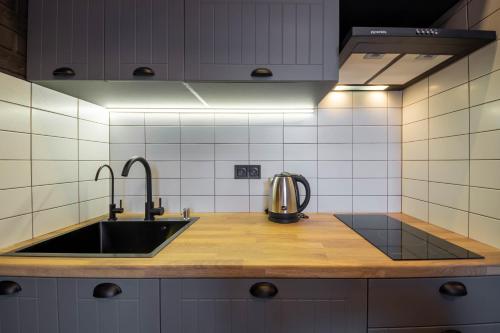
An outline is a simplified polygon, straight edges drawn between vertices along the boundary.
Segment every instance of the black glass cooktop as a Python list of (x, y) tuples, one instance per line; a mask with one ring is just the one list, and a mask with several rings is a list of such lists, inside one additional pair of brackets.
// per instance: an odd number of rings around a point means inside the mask
[(337, 218), (352, 229), (393, 260), (427, 260), (450, 259), (482, 259), (484, 257), (416, 228), (394, 218), (381, 214), (356, 215), (348, 214), (335, 214)]

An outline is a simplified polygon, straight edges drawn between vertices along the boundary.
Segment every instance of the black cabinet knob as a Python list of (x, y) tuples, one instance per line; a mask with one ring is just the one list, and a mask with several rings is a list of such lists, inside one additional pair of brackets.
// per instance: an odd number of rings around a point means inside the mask
[(272, 71), (270, 69), (266, 68), (257, 68), (253, 70), (251, 74), (252, 77), (259, 77), (263, 78), (268, 77), (272, 77), (273, 75)]
[(155, 73), (153, 69), (148, 67), (139, 67), (134, 70), (133, 75), (139, 77), (151, 77), (155, 75)]
[(277, 287), (273, 284), (268, 282), (258, 282), (251, 286), (250, 291), (251, 295), (257, 298), (262, 298), (267, 299), (275, 297), (277, 295), (278, 291)]
[(113, 283), (101, 283), (95, 287), (93, 293), (93, 297), (98, 298), (111, 298), (116, 296), (122, 293), (122, 292), (121, 288), (117, 285)]
[(70, 78), (75, 76), (75, 73), (73, 69), (68, 67), (62, 67), (55, 69), (53, 72), (53, 76), (60, 78)]
[(0, 281), (0, 295), (13, 295), (20, 292), (22, 290), (21, 286), (17, 283), (13, 281)]
[(467, 295), (467, 291), (466, 287), (463, 283), (455, 281), (445, 282), (439, 289), (439, 292), (442, 294), (447, 296), (458, 297), (466, 296)]

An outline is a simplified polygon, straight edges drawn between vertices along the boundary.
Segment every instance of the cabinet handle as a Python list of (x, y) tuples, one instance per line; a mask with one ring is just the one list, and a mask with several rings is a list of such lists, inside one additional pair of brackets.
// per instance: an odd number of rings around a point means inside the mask
[(139, 77), (151, 77), (155, 75), (155, 73), (153, 69), (148, 67), (139, 67), (134, 70), (133, 75)]
[(256, 68), (251, 72), (251, 76), (254, 77), (272, 77), (273, 75), (273, 74), (271, 70), (267, 68)]
[(0, 295), (13, 295), (20, 292), (22, 290), (21, 286), (17, 283), (13, 281), (0, 281)]
[(439, 289), (439, 292), (444, 295), (455, 297), (459, 297), (466, 296), (467, 294), (467, 290), (464, 284), (460, 282), (454, 281), (444, 283)]
[(64, 78), (74, 77), (75, 75), (75, 73), (73, 69), (68, 67), (62, 67), (55, 69), (53, 72), (53, 76)]
[(122, 289), (117, 285), (113, 283), (101, 283), (94, 288), (93, 295), (96, 298), (111, 298), (116, 296), (122, 293)]
[(446, 331), (442, 331), (442, 333), (461, 333), (461, 331), (457, 330), (444, 330)]
[(267, 282), (258, 282), (251, 286), (250, 291), (251, 295), (257, 298), (262, 298), (266, 299), (275, 297), (278, 293), (278, 289), (277, 288), (274, 284)]

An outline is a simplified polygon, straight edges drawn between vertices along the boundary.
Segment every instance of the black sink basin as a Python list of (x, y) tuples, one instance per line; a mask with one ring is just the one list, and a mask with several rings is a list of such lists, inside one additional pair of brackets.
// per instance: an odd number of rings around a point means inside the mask
[(57, 256), (80, 257), (152, 257), (180, 234), (188, 227), (198, 219), (192, 217), (190, 221), (186, 221), (179, 219), (169, 219), (160, 221), (148, 222), (141, 221), (99, 222), (61, 235), (24, 248), (19, 249), (7, 254), (19, 256)]

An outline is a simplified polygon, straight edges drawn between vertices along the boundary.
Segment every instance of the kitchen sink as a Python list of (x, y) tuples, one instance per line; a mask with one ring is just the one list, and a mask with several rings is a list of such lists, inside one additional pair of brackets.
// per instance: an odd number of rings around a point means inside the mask
[(104, 221), (89, 225), (17, 250), (10, 252), (5, 255), (24, 256), (75, 257), (152, 257), (156, 254), (199, 218), (192, 218), (188, 221), (170, 218), (151, 222), (139, 221)]

